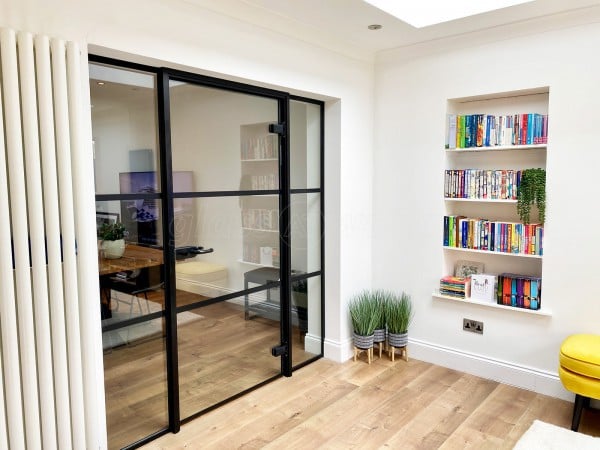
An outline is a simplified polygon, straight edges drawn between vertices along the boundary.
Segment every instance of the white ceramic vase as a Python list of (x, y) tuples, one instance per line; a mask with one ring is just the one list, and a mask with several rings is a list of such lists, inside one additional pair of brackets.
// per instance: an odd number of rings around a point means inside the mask
[(125, 242), (123, 238), (118, 240), (105, 240), (101, 241), (100, 246), (101, 251), (104, 258), (109, 259), (117, 259), (122, 257), (124, 253), (125, 249)]

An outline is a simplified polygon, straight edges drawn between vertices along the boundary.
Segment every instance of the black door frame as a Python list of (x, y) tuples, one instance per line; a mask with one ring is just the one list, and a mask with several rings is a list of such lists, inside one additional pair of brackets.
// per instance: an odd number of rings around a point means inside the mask
[[(260, 194), (272, 193), (279, 195), (280, 223), (280, 345), (288, 347), (291, 334), (290, 287), (291, 258), (289, 242), (289, 178), (290, 174), (289, 161), (289, 126), (287, 122), (289, 97), (287, 93), (175, 70), (159, 68), (159, 77), (161, 88), (158, 93), (161, 103), (158, 110), (164, 115), (159, 123), (159, 130), (163, 171), (161, 175), (165, 198), (163, 216), (169, 227), (164, 227), (165, 269), (165, 278), (168, 291), (166, 295), (166, 318), (170, 325), (171, 333), (167, 333), (167, 368), (172, 381), (168, 386), (170, 429), (174, 432), (179, 431), (181, 422), (186, 422), (211, 409), (220, 406), (222, 401), (181, 421), (179, 403), (177, 329), (177, 314), (201, 305), (192, 304), (181, 307), (176, 306), (174, 260), (175, 250), (173, 223), (173, 198), (256, 195), (256, 191), (233, 191), (174, 193), (172, 185), (172, 172), (171, 167), (172, 153), (170, 125), (169, 80), (249, 95), (255, 95), (277, 101), (278, 111), (278, 122), (286, 130), (279, 135), (279, 178), (279, 190), (261, 191)], [(281, 357), (281, 374), (291, 377), (291, 352), (285, 352)], [(201, 306), (205, 306), (250, 292), (245, 290), (203, 301)]]
[[(291, 377), (293, 371), (323, 357), (325, 328), (324, 233), (324, 103), (313, 99), (291, 95), (287, 92), (166, 68), (161, 68), (95, 55), (88, 55), (89, 62), (103, 64), (155, 74), (157, 82), (157, 117), (161, 192), (150, 196), (161, 200), (163, 223), (163, 249), (165, 285), (165, 311), (122, 322), (124, 326), (164, 316), (166, 324), (166, 354), (168, 413), (169, 426), (125, 447), (129, 449), (137, 448), (169, 432), (178, 433), (181, 425), (281, 376)], [(243, 295), (261, 291), (266, 288), (280, 287), (280, 345), (287, 350), (281, 357), (281, 373), (210, 407), (182, 420), (180, 416), (178, 366), (177, 314), (196, 308), (198, 303), (177, 307), (175, 303), (175, 253), (173, 211), (173, 198), (189, 198), (254, 195), (279, 194), (280, 226), (280, 283), (268, 284), (221, 296), (201, 302), (205, 306)], [(278, 121), (282, 128), (279, 133), (279, 189), (270, 191), (223, 191), (179, 193), (173, 193), (169, 80), (179, 81), (223, 90), (273, 99), (278, 102)], [(321, 118), (320, 143), (320, 188), (290, 189), (290, 174), (289, 105), (290, 99), (319, 105)], [(321, 233), (321, 270), (300, 275), (291, 276), (290, 214), (291, 194), (305, 194), (320, 193)], [(293, 367), (291, 349), (292, 324), (291, 317), (291, 282), (321, 276), (321, 353)], [(123, 195), (115, 194), (96, 194), (96, 201), (120, 200)]]

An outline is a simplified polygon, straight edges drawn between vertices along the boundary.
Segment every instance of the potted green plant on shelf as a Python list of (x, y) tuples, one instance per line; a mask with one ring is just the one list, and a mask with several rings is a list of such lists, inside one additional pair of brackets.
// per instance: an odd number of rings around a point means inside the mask
[[(387, 341), (390, 348), (390, 354), (393, 360), (393, 355), (396, 348), (406, 347), (408, 340), (408, 328), (413, 318), (414, 314), (412, 306), (412, 302), (410, 296), (404, 292), (399, 296), (395, 294), (390, 297), (386, 304), (386, 320), (388, 331)], [(404, 353), (406, 357), (405, 349)]]
[(376, 303), (372, 299), (371, 291), (365, 290), (356, 295), (350, 300), (349, 309), (354, 332), (353, 335), (354, 346), (359, 349), (363, 350), (367, 350), (373, 347), (374, 332), (381, 320), (381, 316), (383, 313)]
[(526, 224), (530, 224), (530, 214), (532, 205), (536, 204), (538, 211), (538, 218), (540, 223), (544, 223), (545, 217), (545, 213), (546, 199), (545, 195), (546, 179), (546, 170), (539, 168), (531, 168), (522, 171), (517, 196), (517, 211), (522, 222)]
[(101, 255), (107, 259), (117, 259), (123, 256), (125, 248), (125, 243), (124, 239), (128, 233), (125, 227), (122, 223), (117, 222), (115, 223), (106, 223), (102, 225), (99, 231), (100, 245)]

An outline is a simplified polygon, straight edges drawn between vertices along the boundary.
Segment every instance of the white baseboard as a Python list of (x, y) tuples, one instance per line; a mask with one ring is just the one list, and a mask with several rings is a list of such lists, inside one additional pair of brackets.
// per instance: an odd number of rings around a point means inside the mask
[(226, 284), (226, 280), (222, 280), (215, 284), (210, 283), (186, 280), (187, 279), (177, 278), (176, 281), (176, 286), (178, 290), (185, 291), (209, 297), (216, 297), (230, 292), (230, 290), (222, 287)]
[(352, 344), (352, 340), (349, 336), (348, 338), (342, 341), (336, 341), (325, 338), (324, 343), (324, 357), (331, 360), (341, 363), (346, 361), (353, 356)]
[(305, 351), (317, 355), (321, 353), (321, 337), (307, 333), (304, 338)]
[(557, 373), (553, 373), (515, 364), (430, 343), (416, 339), (409, 338), (409, 357), (467, 373), (550, 396), (566, 400), (573, 401), (574, 396), (563, 387)]

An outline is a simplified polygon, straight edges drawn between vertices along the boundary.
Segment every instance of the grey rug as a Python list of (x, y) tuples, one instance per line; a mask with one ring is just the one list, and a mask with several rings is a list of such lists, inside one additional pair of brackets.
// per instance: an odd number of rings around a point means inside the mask
[[(114, 330), (103, 332), (103, 349), (107, 350), (125, 345), (132, 345), (141, 343), (153, 338), (163, 337), (162, 319), (155, 319), (149, 321), (126, 327)], [(139, 309), (136, 301), (130, 315), (129, 305), (121, 304), (118, 310), (113, 310), (111, 318), (102, 321), (103, 326), (124, 321), (132, 318), (139, 317), (143, 314), (148, 314), (147, 306), (151, 313), (160, 311), (161, 305), (155, 302), (147, 301), (141, 298), (142, 313)], [(203, 316), (190, 312), (185, 312), (178, 314), (177, 320), (178, 325), (186, 324), (194, 321), (203, 319)]]

